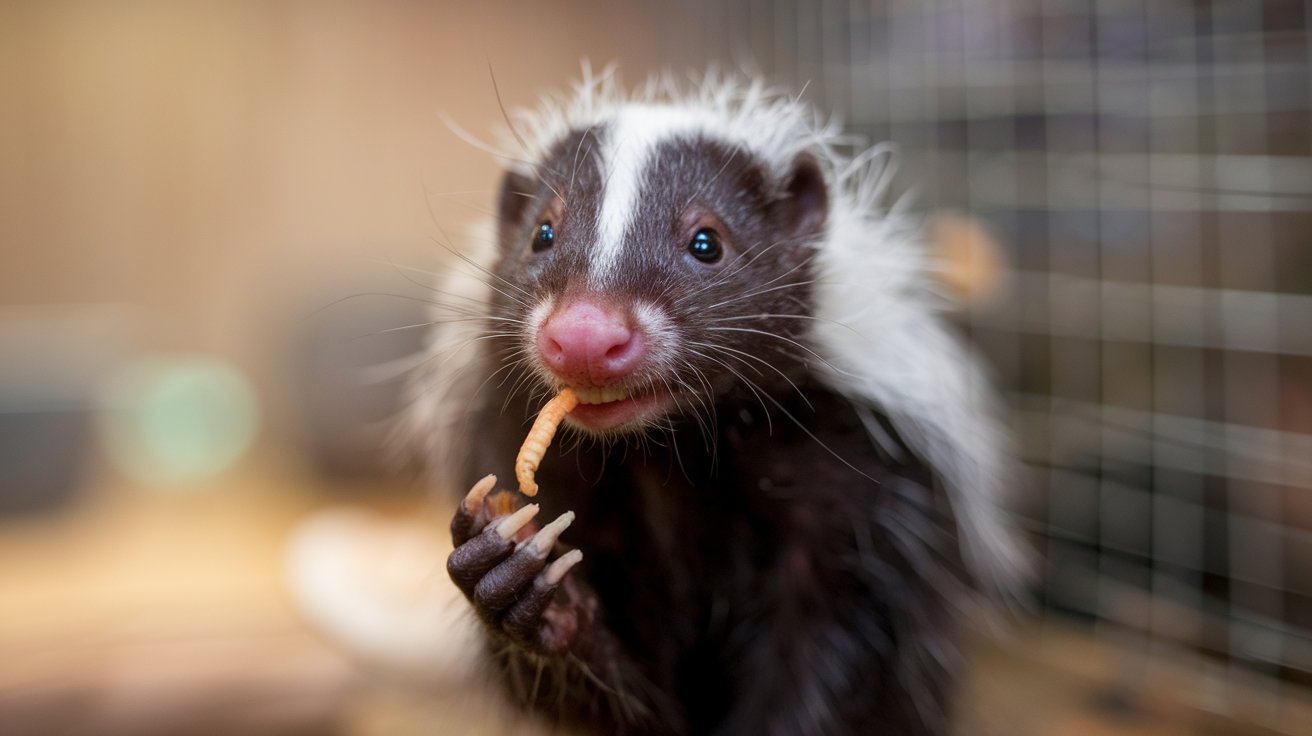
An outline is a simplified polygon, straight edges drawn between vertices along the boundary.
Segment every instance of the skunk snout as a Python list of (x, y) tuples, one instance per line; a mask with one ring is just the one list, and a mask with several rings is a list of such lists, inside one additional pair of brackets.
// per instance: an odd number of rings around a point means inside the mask
[(541, 325), (537, 338), (537, 350), (542, 363), (569, 385), (587, 386), (602, 385), (627, 377), (641, 366), (648, 355), (648, 341), (629, 310), (607, 304), (595, 299), (584, 297), (572, 301), (555, 310)]

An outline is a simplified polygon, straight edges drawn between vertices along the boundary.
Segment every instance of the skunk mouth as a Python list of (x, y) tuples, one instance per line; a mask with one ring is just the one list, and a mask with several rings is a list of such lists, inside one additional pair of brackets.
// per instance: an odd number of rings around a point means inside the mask
[(601, 387), (571, 387), (580, 402), (567, 416), (568, 421), (584, 429), (599, 431), (632, 428), (646, 421), (666, 413), (674, 404), (674, 398), (667, 390), (650, 387), (631, 389), (620, 386)]

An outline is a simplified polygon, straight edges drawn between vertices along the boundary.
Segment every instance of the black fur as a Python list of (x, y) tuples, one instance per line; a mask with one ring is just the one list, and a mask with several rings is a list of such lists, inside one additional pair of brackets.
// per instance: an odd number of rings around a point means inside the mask
[[(819, 388), (803, 388), (811, 409), (794, 393), (783, 405), (823, 442), (857, 467), (846, 468), (800, 428), (772, 411), (770, 430), (763, 409), (746, 395), (729, 395), (718, 410), (717, 460), (713, 464), (694, 426), (684, 426), (639, 450), (632, 443), (610, 446), (566, 438), (539, 470), (541, 519), (572, 509), (578, 516), (566, 537), (585, 550), (585, 561), (572, 572), (599, 601), (598, 620), (577, 647), (583, 656), (550, 661), (499, 641), (492, 647), (508, 670), (507, 683), (518, 700), (563, 721), (594, 726), (598, 733), (794, 734), (941, 733), (945, 730), (955, 657), (951, 598), (962, 571), (948, 502), (923, 464), (883, 460), (847, 402)], [(491, 409), (476, 422), (485, 431), (473, 452), (470, 477), (491, 471), (507, 478), (531, 407), (516, 401), (506, 413)]]

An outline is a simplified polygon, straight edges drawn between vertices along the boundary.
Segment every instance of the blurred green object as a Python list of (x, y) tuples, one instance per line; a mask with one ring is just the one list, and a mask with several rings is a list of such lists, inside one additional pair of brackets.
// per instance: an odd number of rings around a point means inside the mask
[(259, 408), (248, 381), (235, 367), (217, 360), (198, 356), (156, 357), (128, 364), (106, 383), (102, 397), (102, 439), (107, 455), (116, 468), (134, 480), (156, 487), (181, 487), (217, 476), (241, 459), (252, 443), (259, 421)]

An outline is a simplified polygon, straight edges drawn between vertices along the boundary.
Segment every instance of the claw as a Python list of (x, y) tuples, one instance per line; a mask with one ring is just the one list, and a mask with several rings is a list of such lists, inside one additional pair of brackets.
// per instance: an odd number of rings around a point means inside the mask
[(583, 552), (577, 548), (566, 553), (556, 560), (543, 571), (542, 578), (546, 585), (557, 586), (564, 577), (583, 557)]
[(539, 558), (545, 558), (560, 536), (576, 517), (573, 511), (567, 511), (541, 529), (525, 544), (530, 546), (531, 551)]
[(495, 485), (497, 477), (493, 474), (489, 474), (477, 482), (468, 493), (463, 500), (463, 504), (465, 511), (471, 514), (475, 514), (481, 506), (485, 498)]
[(466, 542), (481, 530), (487, 519), (492, 518), (492, 508), (484, 505), (484, 500), (495, 485), (496, 479), (494, 475), (488, 475), (474, 484), (459, 506), (450, 526), (454, 545), (458, 546)]
[(528, 504), (501, 521), (496, 525), (496, 533), (503, 538), (509, 540), (526, 524), (535, 517), (540, 507), (536, 504)]

